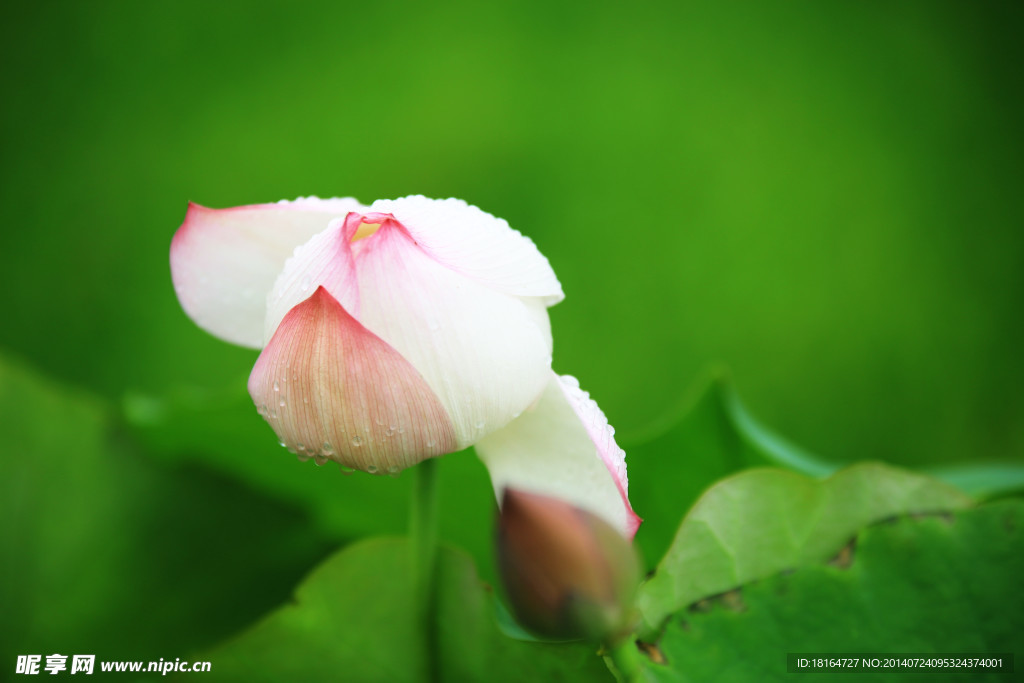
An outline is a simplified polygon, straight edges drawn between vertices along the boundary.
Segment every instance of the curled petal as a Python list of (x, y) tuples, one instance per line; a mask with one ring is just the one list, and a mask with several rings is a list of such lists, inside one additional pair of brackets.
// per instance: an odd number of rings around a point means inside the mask
[(420, 373), (438, 397), (454, 425), (460, 449), (508, 423), (541, 393), (550, 373), (551, 335), (546, 309), (540, 299), (509, 296), (482, 285), (441, 264), (417, 245), (402, 223), (388, 217), (374, 234), (355, 243), (355, 258), (360, 304), (359, 321), (401, 353)]
[(185, 220), (172, 240), (170, 255), (172, 277), (178, 298), (187, 314), (202, 328), (225, 341), (254, 348), (262, 347), (267, 295), (294, 248), (325, 228), (331, 219), (362, 208), (356, 200), (347, 198), (322, 200), (311, 197), (288, 202), (244, 206), (226, 209), (211, 209), (190, 203)]
[(371, 472), (397, 472), (426, 458), (455, 450), (456, 442), (453, 425), (437, 397), (416, 370), (398, 352), (354, 319), (322, 286), (305, 301), (294, 307), (283, 320), (257, 361), (249, 380), (249, 391), (259, 410), (284, 444), (301, 456), (314, 457), (320, 462), (331, 459), (349, 467)]
[(478, 455), (488, 468), (496, 493), (500, 496), (503, 489), (510, 488), (558, 498), (600, 517), (629, 538), (635, 535), (641, 520), (633, 511), (629, 502), (624, 451), (615, 443), (613, 430), (597, 405), (572, 377), (553, 375), (539, 400), (511, 424), (479, 441), (475, 446)]
[(509, 226), (507, 222), (461, 200), (452, 198), (437, 200), (416, 195), (393, 200), (378, 200), (371, 205), (369, 211), (390, 214), (402, 223), (419, 246), (442, 264), (497, 291), (523, 297), (540, 297), (548, 307), (564, 299), (561, 286), (550, 265), (531, 240)]

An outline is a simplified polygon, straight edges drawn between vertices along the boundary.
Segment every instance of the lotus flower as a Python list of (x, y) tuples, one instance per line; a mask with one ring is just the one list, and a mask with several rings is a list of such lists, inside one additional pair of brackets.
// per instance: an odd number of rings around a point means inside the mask
[(552, 341), (546, 308), (562, 300), (562, 288), (547, 260), (530, 241), (501, 220), (456, 199), (436, 200), (415, 196), (363, 206), (353, 199), (310, 198), (217, 210), (192, 204), (171, 243), (171, 269), (176, 293), (186, 313), (202, 328), (225, 341), (262, 350), (248, 381), (249, 391), (259, 411), (286, 446), (300, 456), (372, 473), (396, 473), (425, 459), (473, 446), (489, 469), (496, 492), (510, 486), (560, 498), (599, 515), (631, 537), (639, 523), (628, 502), (624, 457), (603, 414), (571, 378), (558, 377), (551, 370)]

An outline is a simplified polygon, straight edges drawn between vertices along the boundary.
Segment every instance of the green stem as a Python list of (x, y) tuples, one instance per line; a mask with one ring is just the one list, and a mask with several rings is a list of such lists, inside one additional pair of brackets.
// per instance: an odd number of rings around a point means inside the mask
[(437, 555), (437, 459), (431, 458), (422, 462), (414, 468), (414, 485), (410, 510), (411, 562), (412, 566), (413, 596), (416, 622), (424, 635), (426, 644), (425, 661), (428, 667), (429, 680), (438, 680), (436, 649), (436, 630), (433, 618), (434, 596), (434, 583)]
[(632, 637), (627, 637), (614, 646), (609, 646), (605, 655), (615, 676), (620, 683), (641, 683), (644, 679), (644, 669), (638, 647)]

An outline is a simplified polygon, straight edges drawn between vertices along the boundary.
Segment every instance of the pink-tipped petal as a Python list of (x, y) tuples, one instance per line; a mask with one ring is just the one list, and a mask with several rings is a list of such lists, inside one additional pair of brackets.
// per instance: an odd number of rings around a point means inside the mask
[(411, 236), (424, 250), (446, 266), (488, 287), (504, 293), (524, 297), (540, 297), (548, 307), (564, 299), (561, 286), (548, 262), (531, 240), (510, 227), (507, 222), (458, 199), (434, 200), (419, 195), (392, 200), (378, 200), (371, 205), (369, 211), (391, 214), (405, 226)]
[(370, 472), (395, 473), (427, 458), (457, 450), (453, 426), (439, 400), (416, 370), (392, 347), (361, 325), (322, 287), (288, 313), (258, 359), (249, 379), (249, 391), (261, 414), (274, 429), (282, 443), (301, 456), (335, 460), (345, 466)]
[(571, 376), (562, 377), (552, 374), (549, 382), (539, 400), (511, 424), (479, 441), (475, 446), (478, 455), (488, 468), (496, 492), (500, 498), (502, 489), (511, 488), (559, 498), (602, 518), (630, 539), (635, 535), (641, 520), (633, 511), (628, 499), (628, 485), (624, 452), (615, 442), (612, 429), (598, 406)]
[(294, 249), (325, 228), (331, 219), (362, 208), (356, 200), (347, 198), (322, 200), (312, 197), (289, 201), (214, 210), (190, 203), (184, 222), (172, 240), (170, 255), (172, 278), (181, 305), (197, 325), (221, 339), (244, 346), (260, 348), (264, 341), (263, 333), (268, 293)]
[(387, 217), (375, 233), (354, 243), (360, 305), (359, 321), (395, 348), (420, 372), (441, 401), (454, 424), (459, 447), (465, 447), (509, 422), (539, 396), (550, 375), (551, 333), (545, 306), (539, 298), (508, 296), (444, 266), (420, 248), (400, 221)]

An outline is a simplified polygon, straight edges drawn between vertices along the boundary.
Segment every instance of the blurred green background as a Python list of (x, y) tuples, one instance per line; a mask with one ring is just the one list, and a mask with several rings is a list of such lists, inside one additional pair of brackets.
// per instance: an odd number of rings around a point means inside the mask
[[(50, 651), (118, 642), (125, 657), (168, 656), (221, 639), (285, 598), (310, 565), (347, 538), (370, 532), (402, 532), (409, 478), (344, 477), (287, 456), (246, 400), (244, 382), (257, 353), (225, 345), (196, 328), (179, 308), (170, 283), (167, 248), (190, 200), (216, 208), (314, 194), (371, 200), (414, 193), (460, 197), (506, 219), (538, 244), (561, 278), (568, 299), (552, 310), (556, 370), (576, 375), (603, 407), (627, 448), (674, 414), (704, 367), (724, 361), (751, 413), (792, 440), (833, 461), (880, 459), (902, 464), (1024, 460), (1024, 319), (1024, 254), (1020, 194), (1024, 159), (1021, 6), (1013, 3), (602, 3), (284, 3), (27, 2), (8, 9), (0, 28), (0, 191), (7, 216), (0, 237), (0, 276), (8, 302), (0, 329), (0, 357), (7, 366), (4, 462), (7, 496), (4, 600), (22, 600), (2, 620), (7, 643)], [(488, 518), (490, 498), (483, 469), (467, 457), (446, 462), (445, 536), (471, 548), (488, 575), (487, 547), (463, 528), (465, 518)], [(71, 570), (118, 538), (99, 584)], [(45, 586), (95, 598), (67, 615)], [(157, 549), (161, 534), (181, 545), (165, 562)], [(687, 476), (667, 453), (658, 477)], [(43, 586), (34, 594), (9, 578), (28, 573)], [(63, 557), (72, 537), (84, 544), (81, 557)], [(83, 474), (84, 450), (100, 464)], [(641, 516), (660, 512), (633, 499)], [(49, 615), (26, 628), (26, 613)]]

